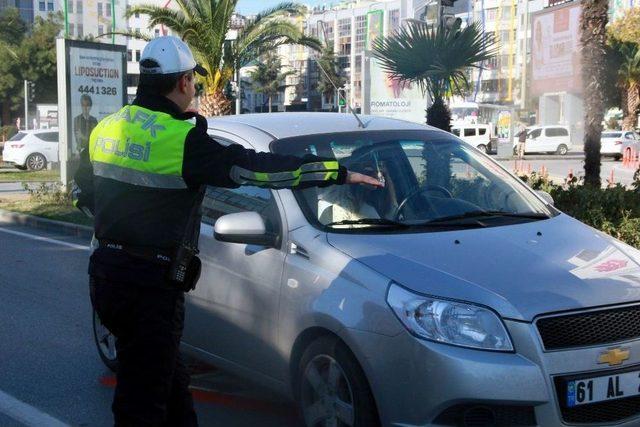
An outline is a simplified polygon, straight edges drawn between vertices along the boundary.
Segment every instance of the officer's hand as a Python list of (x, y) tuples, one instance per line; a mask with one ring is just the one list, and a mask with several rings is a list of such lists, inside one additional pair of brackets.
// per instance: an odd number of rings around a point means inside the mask
[(375, 187), (384, 187), (384, 183), (374, 178), (367, 175), (355, 172), (348, 171), (346, 181), (347, 184), (364, 184), (371, 185)]

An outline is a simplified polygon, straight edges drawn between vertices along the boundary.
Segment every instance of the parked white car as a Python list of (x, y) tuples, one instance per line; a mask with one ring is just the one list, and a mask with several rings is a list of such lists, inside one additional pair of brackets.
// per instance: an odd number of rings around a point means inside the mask
[(47, 129), (43, 130), (20, 131), (6, 142), (2, 154), (3, 162), (13, 163), (15, 167), (21, 170), (41, 170), (46, 168), (48, 163), (53, 162), (58, 162), (58, 154), (59, 134), (57, 129)]
[(492, 134), (491, 129), (491, 125), (485, 124), (461, 124), (452, 126), (451, 131), (452, 133), (471, 145), (483, 152), (488, 153), (491, 151), (491, 138)]
[(631, 149), (637, 151), (640, 146), (640, 135), (633, 131), (606, 131), (602, 133), (601, 140), (601, 156), (613, 157), (615, 160), (619, 160), (623, 157), (625, 150)]
[[(560, 155), (566, 155), (572, 147), (570, 132), (567, 126), (553, 125), (548, 126), (533, 126), (527, 129), (528, 132), (525, 147), (525, 153), (556, 153)], [(514, 153), (516, 153), (518, 138), (514, 138)]]

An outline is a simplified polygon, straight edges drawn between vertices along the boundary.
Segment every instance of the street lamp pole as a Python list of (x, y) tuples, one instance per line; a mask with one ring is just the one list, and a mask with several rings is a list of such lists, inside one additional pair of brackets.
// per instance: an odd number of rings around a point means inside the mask
[(27, 130), (28, 128), (28, 82), (25, 78), (24, 83), (24, 129)]

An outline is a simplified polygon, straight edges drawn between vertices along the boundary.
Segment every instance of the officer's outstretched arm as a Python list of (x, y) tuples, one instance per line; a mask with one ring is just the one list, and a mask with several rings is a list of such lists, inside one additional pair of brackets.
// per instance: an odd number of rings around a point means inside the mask
[(336, 184), (366, 184), (382, 186), (378, 180), (361, 174), (351, 173), (343, 166), (339, 165), (338, 160), (309, 155), (302, 158), (293, 156), (253, 151), (238, 145), (223, 146), (205, 134), (194, 129), (187, 138), (185, 145), (183, 171), (183, 177), (187, 183), (194, 186), (204, 184), (226, 187), (236, 187), (242, 185), (250, 185), (273, 188), (303, 188), (313, 186), (326, 186)]

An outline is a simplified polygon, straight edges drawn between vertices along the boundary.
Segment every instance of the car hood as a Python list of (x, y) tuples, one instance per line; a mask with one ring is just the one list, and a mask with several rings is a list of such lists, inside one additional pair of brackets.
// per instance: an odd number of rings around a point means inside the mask
[(506, 318), (529, 321), (539, 314), (622, 303), (640, 301), (640, 251), (597, 231), (566, 215), (562, 214), (550, 219), (514, 225), (440, 232), (393, 234), (353, 234), (329, 233), (327, 239), (332, 246), (401, 285), (420, 293), (472, 302), (489, 306)]

